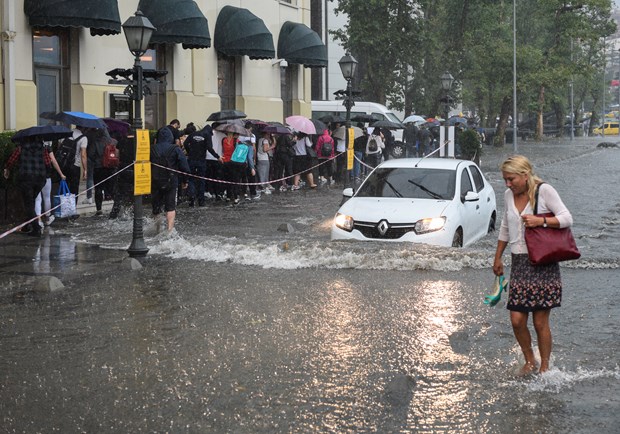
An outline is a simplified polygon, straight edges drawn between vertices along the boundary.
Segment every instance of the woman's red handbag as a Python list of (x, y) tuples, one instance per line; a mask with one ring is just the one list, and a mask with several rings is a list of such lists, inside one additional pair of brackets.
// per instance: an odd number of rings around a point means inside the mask
[[(525, 233), (525, 241), (527, 246), (529, 259), (533, 265), (542, 265), (556, 262), (579, 259), (581, 255), (578, 249), (570, 228), (552, 228), (537, 227), (533, 228), (526, 228)], [(553, 217), (554, 213), (537, 214), (538, 206), (538, 194), (540, 184), (537, 187), (535, 199), (534, 214), (539, 217)]]

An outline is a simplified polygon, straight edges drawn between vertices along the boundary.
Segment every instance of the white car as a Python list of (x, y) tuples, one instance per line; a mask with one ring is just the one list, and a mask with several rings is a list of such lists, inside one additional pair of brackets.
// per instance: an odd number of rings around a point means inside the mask
[(483, 237), (494, 229), (497, 216), (495, 192), (475, 163), (471, 161), (443, 158), (390, 159), (373, 170), (355, 193), (350, 187), (343, 191), (343, 195), (350, 198), (339, 209), (332, 224), (331, 240), (391, 241), (425, 243), (434, 245), (459, 247), (467, 246)]

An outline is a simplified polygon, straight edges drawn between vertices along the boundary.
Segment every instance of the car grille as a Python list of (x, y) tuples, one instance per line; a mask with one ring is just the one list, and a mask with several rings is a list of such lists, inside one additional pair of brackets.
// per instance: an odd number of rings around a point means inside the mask
[(378, 229), (378, 223), (366, 222), (355, 222), (353, 228), (361, 232), (366, 238), (379, 239), (398, 239), (410, 232), (414, 232), (415, 223), (394, 224), (390, 224), (388, 229), (384, 235), (381, 235)]

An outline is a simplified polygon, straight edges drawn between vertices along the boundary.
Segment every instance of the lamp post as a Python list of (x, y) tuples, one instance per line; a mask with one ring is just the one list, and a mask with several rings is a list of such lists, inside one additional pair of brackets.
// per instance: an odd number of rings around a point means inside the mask
[(518, 131), (517, 92), (517, 75), (516, 42), (516, 0), (513, 0), (513, 151), (516, 155), (518, 151), (517, 136)]
[[(134, 16), (127, 19), (122, 25), (130, 52), (134, 55), (133, 78), (132, 83), (128, 88), (130, 98), (134, 100), (134, 113), (133, 126), (135, 133), (135, 137), (136, 153), (138, 148), (138, 130), (143, 128), (141, 105), (144, 94), (143, 91), (143, 72), (140, 57), (147, 51), (149, 42), (152, 35), (156, 29), (147, 17), (144, 16), (141, 11), (137, 11)], [(142, 257), (147, 255), (148, 249), (144, 241), (143, 234), (143, 210), (142, 195), (134, 195), (134, 209), (133, 232), (132, 242), (128, 249), (129, 257)]]
[(445, 94), (444, 99), (444, 129), (445, 135), (444, 140), (444, 156), (448, 157), (448, 150), (445, 146), (448, 142), (449, 129), (448, 116), (449, 118), (450, 101), (449, 92), (452, 87), (453, 82), (455, 78), (446, 70), (441, 77), (441, 85), (443, 90)]
[(343, 103), (346, 109), (346, 115), (345, 126), (346, 130), (345, 137), (347, 165), (346, 164), (345, 188), (349, 187), (352, 167), (350, 161), (353, 151), (352, 143), (349, 143), (349, 130), (351, 127), (351, 108), (355, 105), (352, 96), (352, 86), (351, 82), (355, 75), (358, 62), (348, 51), (338, 62), (343, 76), (347, 82), (346, 94)]

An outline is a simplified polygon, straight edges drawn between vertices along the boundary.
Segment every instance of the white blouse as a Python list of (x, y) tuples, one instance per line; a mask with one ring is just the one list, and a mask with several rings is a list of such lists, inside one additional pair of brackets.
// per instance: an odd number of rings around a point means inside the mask
[[(524, 237), (524, 232), (525, 228), (521, 217), (522, 215), (533, 214), (533, 210), (529, 202), (520, 214), (515, 206), (513, 192), (508, 188), (504, 194), (504, 212), (501, 225), (499, 231), (498, 239), (509, 243), (512, 254), (527, 254), (527, 248)], [(562, 201), (558, 193), (551, 185), (545, 183), (540, 186), (538, 201), (538, 214), (549, 213), (553, 213), (558, 220), (561, 228), (572, 226), (573, 221), (572, 216)]]

